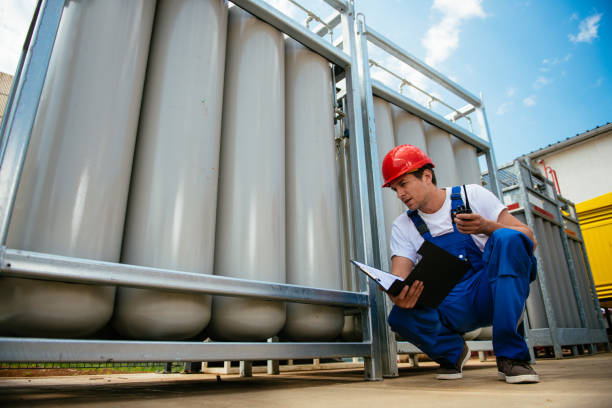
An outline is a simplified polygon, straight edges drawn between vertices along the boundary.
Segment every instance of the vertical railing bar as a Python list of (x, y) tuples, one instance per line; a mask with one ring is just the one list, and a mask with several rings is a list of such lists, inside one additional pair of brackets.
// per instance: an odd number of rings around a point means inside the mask
[[(353, 206), (354, 215), (353, 219), (356, 223), (355, 230), (355, 256), (366, 263), (373, 263), (372, 245), (372, 232), (369, 217), (370, 211), (369, 207), (367, 167), (364, 132), (362, 125), (361, 96), (359, 76), (357, 70), (357, 50), (355, 34), (355, 24), (354, 5), (353, 1), (349, 1), (348, 9), (342, 15), (342, 22), (343, 48), (351, 58), (351, 66), (346, 68), (347, 108), (348, 125), (350, 133), (351, 178), (353, 183), (352, 190), (353, 201), (357, 204)], [(363, 341), (371, 341), (371, 356), (364, 358), (365, 379), (378, 380), (382, 379), (382, 365), (380, 359), (380, 343), (377, 338), (379, 320), (377, 318), (378, 313), (376, 301), (376, 294), (378, 290), (374, 282), (366, 281), (366, 277), (361, 274), (359, 281), (360, 290), (370, 293), (370, 308), (362, 314)]]
[[(372, 223), (373, 237), (374, 241), (373, 246), (375, 259), (374, 265), (386, 271), (390, 270), (388, 259), (387, 240), (385, 233), (382, 197), (382, 184), (374, 119), (374, 112), (371, 80), (369, 70), (367, 43), (367, 37), (365, 33), (365, 18), (362, 14), (357, 20), (357, 33), (358, 71), (360, 75), (362, 119), (366, 149), (370, 166), (368, 170), (370, 191), (370, 218)], [(378, 335), (380, 339), (383, 370), (383, 376), (392, 377), (398, 376), (397, 357), (397, 347), (394, 335), (386, 323), (387, 307), (386, 297), (378, 290), (377, 301), (379, 305), (379, 318), (380, 322)]]
[(6, 109), (4, 113), (3, 119), (0, 125), (0, 138), (1, 142), (0, 151), (0, 163), (4, 155), (7, 139), (5, 133), (6, 125), (13, 109), (13, 103), (18, 85), (21, 81), (21, 75), (23, 67), (27, 54), (38, 16), (42, 0), (38, 0), (33, 15), (26, 37), (22, 46), (22, 50), (15, 73), (10, 91), (5, 105)]
[(480, 107), (476, 108), (476, 112), (480, 127), (480, 137), (484, 139), (488, 142), (490, 147), (485, 154), (490, 178), (491, 190), (501, 201), (503, 199), (497, 173), (497, 164), (493, 147), (493, 144), (484, 106), (481, 94), (481, 103)]
[(5, 126), (6, 136), (5, 148), (0, 167), (0, 246), (6, 242), (11, 214), (15, 201), (20, 178), (36, 115), (51, 55), (63, 10), (64, 0), (42, 0), (39, 4), (39, 12), (35, 14), (36, 22), (22, 70), (19, 74), (20, 80), (16, 85), (14, 105), (10, 110), (11, 114)]

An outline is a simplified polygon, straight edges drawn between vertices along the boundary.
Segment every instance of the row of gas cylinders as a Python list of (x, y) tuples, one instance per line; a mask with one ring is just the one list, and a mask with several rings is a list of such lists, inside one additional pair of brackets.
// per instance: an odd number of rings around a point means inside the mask
[[(221, 0), (111, 0), (69, 1), (65, 5), (23, 171), (7, 242), (8, 247), (52, 254), (199, 273), (333, 289), (342, 289), (338, 185), (333, 117), (334, 113), (331, 71), (328, 61), (246, 12)], [(213, 340), (262, 341), (278, 334), (295, 340), (332, 339), (340, 334), (344, 321), (343, 309), (320, 305), (288, 304), (284, 302), (167, 291), (3, 278), (0, 287), (0, 326), (3, 334), (40, 337), (87, 337), (110, 324), (121, 337), (140, 339), (190, 339), (206, 331)]]
[[(52, 254), (206, 274), (334, 289), (356, 290), (341, 277), (348, 251), (342, 227), (342, 166), (338, 166), (334, 137), (334, 90), (329, 62), (260, 20), (222, 0), (94, 0), (86, 2), (68, 0), (65, 5), (22, 174), (7, 241), (7, 247)], [(6, 335), (41, 337), (89, 337), (111, 326), (121, 338), (177, 340), (208, 336), (215, 340), (260, 341), (276, 335), (293, 340), (329, 340), (338, 337), (346, 326), (343, 308), (224, 296), (7, 278), (0, 279), (0, 333)], [(392, 145), (378, 145), (382, 154), (398, 143), (414, 143), (426, 133), (428, 155), (435, 161), (439, 180), (453, 185), (440, 169), (463, 162), (448, 135), (432, 127), (432, 131), (417, 134), (401, 126), (388, 107)], [(375, 102), (378, 143), (385, 138), (384, 119), (379, 119), (381, 101)], [(356, 319), (352, 319), (353, 334), (360, 332)], [(451, 150), (451, 156), (437, 156), (438, 152)], [(402, 213), (398, 206), (390, 214)], [(395, 114), (411, 116), (396, 109)]]

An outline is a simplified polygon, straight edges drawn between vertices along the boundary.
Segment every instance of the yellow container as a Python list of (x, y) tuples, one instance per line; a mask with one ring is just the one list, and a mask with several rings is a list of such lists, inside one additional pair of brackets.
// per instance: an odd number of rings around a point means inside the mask
[(576, 205), (577, 214), (580, 221), (581, 228), (598, 297), (603, 306), (612, 306), (612, 192), (583, 202)]

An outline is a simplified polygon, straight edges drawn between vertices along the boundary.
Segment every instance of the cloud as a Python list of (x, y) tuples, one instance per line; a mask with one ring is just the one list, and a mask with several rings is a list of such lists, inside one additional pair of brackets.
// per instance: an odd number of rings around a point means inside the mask
[(603, 14), (599, 13), (590, 16), (586, 18), (579, 23), (579, 32), (577, 35), (569, 34), (568, 36), (570, 40), (574, 43), (584, 42), (591, 43), (593, 39), (598, 38), (598, 33), (599, 25), (601, 18)]
[(516, 92), (516, 88), (512, 87), (508, 87), (506, 90), (506, 96), (510, 97), (514, 96)]
[(501, 116), (502, 115), (503, 115), (510, 110), (514, 103), (513, 101), (505, 101), (507, 102), (503, 102), (496, 110), (496, 114)]
[(459, 45), (459, 36), (461, 29), (462, 21), (476, 17), (483, 18), (487, 17), (481, 6), (481, 0), (465, 0), (460, 2), (453, 0), (434, 0), (431, 10), (436, 10), (442, 14), (441, 20), (429, 28), (421, 42), (426, 50), (426, 61), (429, 65), (436, 66), (447, 59), (451, 54)]
[(542, 60), (542, 64), (545, 65), (552, 66), (557, 65), (560, 61), (561, 60), (557, 57), (553, 57), (555, 58), (546, 58)]
[(15, 72), (21, 52), (22, 46), (26, 36), (36, 3), (36, 0), (4, 0), (0, 2), (0, 51), (0, 71), (10, 74)]
[(569, 21), (578, 20), (579, 17), (577, 13), (575, 11), (570, 17)]
[[(552, 57), (554, 58), (546, 58), (542, 60), (542, 65), (539, 70), (542, 72), (549, 72), (553, 69), (552, 68), (559, 64), (562, 60), (561, 59), (557, 57)], [(569, 55), (564, 58), (564, 61), (568, 61), (571, 56), (571, 54), (567, 54)]]
[(549, 78), (544, 76), (539, 76), (533, 84), (532, 87), (536, 90), (538, 90), (547, 85), (548, 85), (553, 82), (553, 80)]
[(597, 88), (601, 86), (603, 83), (604, 79), (603, 77), (599, 77), (594, 84), (593, 87)]
[(528, 98), (523, 99), (523, 102), (524, 106), (529, 107), (531, 107), (535, 105), (536, 103), (535, 99), (536, 95), (533, 94), (527, 97)]

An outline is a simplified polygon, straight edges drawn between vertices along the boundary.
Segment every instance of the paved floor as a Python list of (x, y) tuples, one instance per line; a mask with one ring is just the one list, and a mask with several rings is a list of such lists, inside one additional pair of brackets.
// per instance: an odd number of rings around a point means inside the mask
[(59, 407), (85, 406), (92, 407), (231, 407), (348, 407), (352, 408), (361, 407), (472, 407), (504, 408), (517, 407), (612, 407), (612, 352), (559, 360), (539, 360), (535, 367), (543, 380), (538, 384), (510, 385), (496, 379), (496, 368), (494, 360), (482, 363), (475, 358), (468, 361), (462, 381), (439, 381), (434, 379), (435, 367), (432, 363), (424, 363), (418, 368), (401, 368), (400, 377), (379, 382), (363, 382), (363, 371), (358, 369), (296, 373), (284, 373), (279, 376), (255, 375), (251, 378), (241, 378), (235, 375), (222, 376), (220, 382), (211, 374), (184, 375), (180, 374), (125, 374), (35, 378), (0, 378), (0, 407), (22, 406)]

